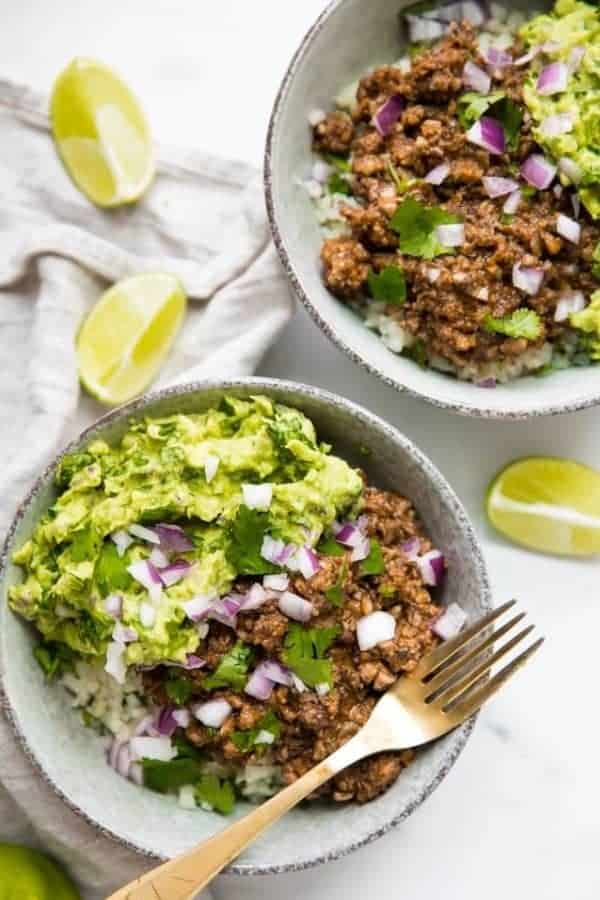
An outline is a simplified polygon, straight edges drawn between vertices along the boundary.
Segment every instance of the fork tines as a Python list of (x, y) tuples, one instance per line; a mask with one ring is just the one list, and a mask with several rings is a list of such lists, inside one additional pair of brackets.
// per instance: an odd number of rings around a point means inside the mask
[(491, 669), (532, 632), (534, 626), (530, 625), (519, 631), (497, 648), (493, 646), (514, 628), (525, 617), (525, 613), (517, 614), (504, 624), (494, 630), (489, 626), (515, 605), (516, 601), (512, 600), (492, 611), (455, 637), (443, 643), (424, 658), (413, 675), (420, 679), (426, 690), (425, 702), (444, 712), (462, 719), (474, 712), (506, 682), (537, 650), (545, 640), (541, 637), (513, 659), (493, 676), (488, 678)]

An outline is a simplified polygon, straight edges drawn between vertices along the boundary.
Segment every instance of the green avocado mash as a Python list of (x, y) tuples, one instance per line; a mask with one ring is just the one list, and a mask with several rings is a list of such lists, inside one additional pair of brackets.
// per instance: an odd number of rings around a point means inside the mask
[[(546, 55), (540, 55), (531, 66), (531, 74), (524, 88), (524, 99), (535, 124), (533, 131), (536, 141), (556, 160), (566, 158), (574, 162), (580, 172), (579, 193), (582, 201), (593, 217), (600, 217), (600, 10), (595, 6), (576, 0), (558, 0), (552, 13), (537, 16), (521, 28), (520, 33), (526, 44), (531, 47), (555, 41), (557, 49)], [(538, 75), (544, 65), (552, 61), (559, 61), (569, 64), (571, 51), (581, 46), (585, 52), (576, 70), (570, 73), (566, 91), (548, 96), (541, 95), (536, 88)], [(574, 117), (572, 130), (553, 137), (546, 136), (540, 124), (548, 117), (559, 113), (569, 113)]]
[(592, 360), (600, 361), (600, 290), (596, 290), (591, 296), (590, 304), (584, 309), (577, 313), (570, 314), (570, 323), (576, 328), (584, 332), (583, 346)]
[[(106, 596), (118, 594), (122, 603), (121, 623), (135, 629), (139, 639), (126, 644), (125, 664), (153, 664), (169, 660), (182, 662), (199, 646), (198, 628), (185, 616), (184, 603), (195, 596), (226, 594), (237, 575), (249, 570), (258, 574), (275, 570), (259, 553), (265, 533), (287, 542), (315, 544), (336, 518), (355, 515), (361, 505), (362, 479), (357, 472), (318, 441), (312, 423), (300, 412), (259, 396), (245, 400), (226, 397), (218, 409), (132, 423), (115, 447), (98, 440), (62, 460), (56, 474), (58, 497), (26, 543), (12, 557), (23, 570), (23, 582), (9, 590), (9, 603), (14, 610), (36, 624), (46, 642), (58, 642), (85, 656), (104, 657), (116, 620), (105, 611)], [(147, 559), (154, 546), (136, 536), (121, 555), (111, 535), (135, 524), (147, 526), (161, 522), (181, 525), (195, 548), (176, 556), (194, 564), (177, 583), (164, 588), (151, 625), (140, 622), (140, 606), (148, 604), (148, 591), (127, 571), (133, 562)], [(265, 511), (244, 506), (243, 485), (272, 484), (272, 500)], [(207, 478), (206, 459), (218, 460), (216, 472)]]

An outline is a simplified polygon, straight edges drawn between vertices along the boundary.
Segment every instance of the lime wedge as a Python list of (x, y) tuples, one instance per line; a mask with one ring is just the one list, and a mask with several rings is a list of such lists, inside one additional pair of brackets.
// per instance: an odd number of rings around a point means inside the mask
[(170, 348), (183, 320), (186, 307), (186, 294), (180, 281), (172, 275), (163, 273), (150, 273), (122, 280), (105, 292), (84, 321), (77, 336), (76, 347), (81, 382), (88, 392), (102, 403), (111, 406), (123, 403), (142, 392), (155, 377)]
[(505, 468), (492, 481), (487, 492), (486, 511), (490, 522), (501, 533), (518, 544), (552, 554), (585, 556), (600, 553), (600, 473), (586, 466), (573, 461), (559, 458), (531, 457), (515, 461)]
[(102, 207), (111, 207), (134, 202), (145, 192), (154, 177), (155, 167), (151, 136), (147, 122), (138, 101), (128, 87), (111, 69), (99, 62), (89, 59), (75, 58), (58, 77), (53, 88), (50, 104), (50, 117), (54, 139), (59, 153), (71, 177), (80, 190), (94, 203)]
[(71, 881), (61, 868), (44, 855), (31, 849), (14, 845), (0, 844), (0, 900), (80, 900), (80, 895)]

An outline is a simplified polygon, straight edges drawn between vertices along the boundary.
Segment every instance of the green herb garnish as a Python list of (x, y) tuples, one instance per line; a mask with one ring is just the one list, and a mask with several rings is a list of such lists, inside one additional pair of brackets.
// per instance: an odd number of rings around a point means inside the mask
[(335, 171), (329, 178), (327, 182), (327, 189), (330, 194), (350, 195), (352, 193), (352, 189), (349, 183), (342, 175)]
[(77, 658), (77, 654), (66, 645), (58, 642), (41, 642), (36, 645), (33, 651), (34, 657), (43, 671), (48, 682), (52, 682), (57, 677), (66, 671), (72, 669)]
[(457, 115), (460, 123), (466, 131), (485, 114), (499, 122), (503, 127), (506, 143), (509, 149), (515, 149), (517, 145), (523, 118), (523, 110), (500, 90), (486, 95), (473, 92), (464, 93), (458, 100), (457, 107)]
[(220, 779), (217, 775), (205, 773), (195, 785), (195, 794), (196, 800), (200, 805), (205, 804), (215, 811), (225, 815), (229, 814), (233, 810), (235, 803), (235, 793), (232, 783), (226, 779)]
[(323, 159), (341, 173), (349, 173), (351, 170), (351, 164), (349, 158), (338, 154), (330, 153), (326, 152), (321, 154)]
[(343, 605), (345, 597), (343, 589), (344, 582), (348, 573), (348, 564), (345, 560), (340, 569), (340, 573), (335, 585), (325, 590), (324, 594), (328, 601), (333, 605), (338, 607)]
[(390, 228), (400, 235), (399, 246), (402, 253), (426, 259), (430, 259), (443, 254), (454, 254), (454, 248), (441, 245), (436, 236), (436, 228), (440, 225), (458, 223), (462, 221), (460, 217), (450, 213), (439, 207), (428, 207), (409, 196), (399, 205), (390, 222)]
[(370, 547), (368, 556), (360, 563), (359, 571), (361, 576), (378, 575), (382, 574), (385, 570), (385, 565), (380, 544), (376, 538), (370, 538)]
[(268, 514), (257, 510), (252, 510), (245, 506), (240, 506), (237, 515), (230, 528), (230, 542), (227, 552), (228, 560), (238, 574), (268, 574), (280, 571), (278, 567), (270, 563), (261, 556), (262, 543), (268, 528), (269, 522)]
[(232, 649), (222, 657), (215, 671), (203, 679), (202, 686), (206, 691), (222, 687), (231, 687), (235, 690), (240, 691), (245, 687), (249, 667), (253, 657), (253, 649), (239, 640)]
[(179, 675), (170, 675), (164, 684), (165, 692), (169, 700), (177, 706), (184, 706), (190, 699), (192, 692), (192, 685), (189, 679)]
[(321, 539), (317, 546), (317, 552), (322, 555), (336, 557), (343, 556), (345, 552), (344, 548), (338, 543), (332, 535), (327, 535)]
[(375, 273), (372, 269), (369, 273), (368, 278), (368, 284), (371, 295), (376, 301), (383, 301), (387, 303), (394, 303), (400, 305), (405, 301), (407, 292), (405, 275), (401, 268), (397, 266), (391, 265), (384, 268), (380, 273)]
[(426, 368), (428, 364), (425, 342), (421, 339), (417, 339), (411, 346), (404, 349), (403, 351), (403, 355), (412, 360), (422, 368)]
[(511, 224), (514, 219), (514, 215), (503, 213), (501, 213), (499, 219), (500, 223), (504, 225), (508, 225)]
[(477, 121), (496, 103), (505, 98), (506, 94), (502, 91), (496, 91), (485, 95), (475, 92), (468, 92), (459, 97), (457, 103), (457, 117), (462, 127), (466, 130), (472, 126)]
[(178, 758), (168, 761), (161, 761), (153, 759), (143, 758), (142, 763), (144, 785), (152, 790), (162, 793), (177, 789), (185, 785), (196, 783), (202, 776), (202, 765), (198, 760), (191, 758)]
[(331, 662), (324, 658), (325, 653), (339, 633), (339, 627), (323, 628), (307, 628), (295, 623), (290, 623), (284, 642), (283, 661), (307, 686), (314, 687), (318, 684), (327, 684), (332, 687), (332, 679)]
[(132, 578), (127, 569), (129, 562), (127, 554), (122, 557), (119, 556), (116, 546), (112, 541), (105, 541), (96, 562), (94, 572), (94, 580), (102, 596), (106, 596), (115, 591), (125, 591), (132, 585)]
[(499, 318), (495, 318), (489, 315), (484, 319), (484, 327), (486, 331), (505, 335), (511, 338), (524, 338), (531, 341), (535, 340), (540, 336), (542, 329), (542, 324), (539, 316), (535, 311), (525, 308), (519, 308), (509, 315)]
[(281, 731), (281, 724), (274, 711), (268, 711), (260, 720), (255, 728), (241, 731), (233, 731), (229, 736), (236, 747), (243, 752), (249, 752), (255, 749), (259, 751), (270, 745), (268, 742), (256, 742), (261, 732), (267, 732), (274, 736), (272, 743), (280, 737)]

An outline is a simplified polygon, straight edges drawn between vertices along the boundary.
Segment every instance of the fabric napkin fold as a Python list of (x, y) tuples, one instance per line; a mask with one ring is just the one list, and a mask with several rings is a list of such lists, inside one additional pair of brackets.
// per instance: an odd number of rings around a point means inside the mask
[[(253, 167), (193, 151), (157, 148), (158, 176), (146, 196), (136, 205), (111, 211), (98, 210), (74, 187), (56, 155), (48, 129), (45, 100), (24, 87), (0, 80), (0, 347), (2, 366), (0, 388), (0, 536), (4, 532), (19, 501), (56, 447), (102, 414), (102, 407), (80, 393), (73, 342), (80, 322), (105, 288), (124, 276), (160, 270), (179, 275), (191, 300), (186, 322), (154, 387), (208, 377), (251, 373), (292, 313), (292, 300), (269, 237), (261, 180)], [(85, 900), (99, 900), (149, 866), (149, 862), (97, 833), (65, 805), (37, 775), (4, 719), (0, 716), (0, 840), (19, 841), (43, 847), (67, 865), (80, 884)]]

